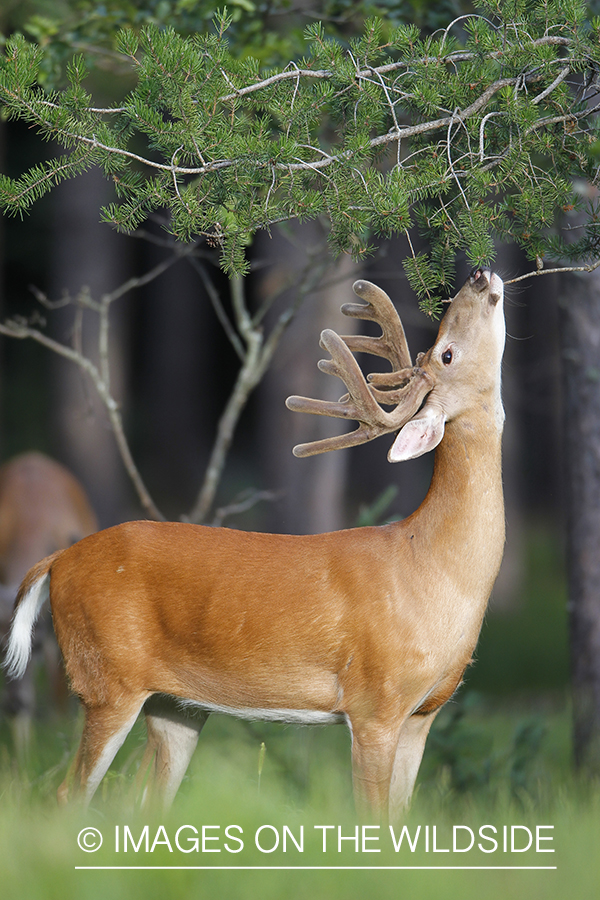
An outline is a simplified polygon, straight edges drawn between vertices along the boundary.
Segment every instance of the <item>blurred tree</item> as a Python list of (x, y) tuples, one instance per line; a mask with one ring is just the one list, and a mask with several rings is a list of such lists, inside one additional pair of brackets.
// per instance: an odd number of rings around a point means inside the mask
[(570, 273), (563, 275), (561, 314), (561, 346), (564, 375), (564, 411), (565, 455), (567, 486), (567, 546), (574, 722), (574, 739), (575, 762), (584, 771), (600, 775), (600, 279), (597, 271), (587, 280)]

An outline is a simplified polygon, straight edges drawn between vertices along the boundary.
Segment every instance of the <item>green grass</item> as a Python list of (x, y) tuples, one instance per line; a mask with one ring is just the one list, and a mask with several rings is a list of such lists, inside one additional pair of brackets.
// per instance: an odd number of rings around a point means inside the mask
[[(509, 897), (546, 900), (595, 897), (600, 873), (596, 850), (600, 836), (600, 786), (578, 783), (569, 769), (569, 705), (558, 697), (528, 708), (493, 704), (479, 695), (467, 694), (442, 712), (428, 744), (413, 805), (406, 822), (412, 840), (421, 826), (414, 854), (405, 842), (397, 853), (387, 829), (366, 831), (365, 849), (343, 840), (338, 852), (338, 826), (343, 837), (353, 837), (356, 825), (351, 797), (349, 739), (344, 727), (303, 728), (241, 723), (217, 715), (209, 720), (188, 774), (170, 814), (158, 820), (133, 809), (132, 781), (143, 745), (143, 724), (135, 727), (88, 812), (57, 809), (53, 794), (68, 764), (66, 750), (76, 746), (76, 730), (72, 722), (40, 726), (28, 765), (19, 770), (8, 749), (8, 735), (3, 731), (0, 764), (0, 897), (44, 900), (201, 897), (278, 898), (352, 898), (364, 892), (383, 900), (401, 897), (504, 900)], [(554, 853), (503, 852), (503, 826), (517, 826), (517, 840), (535, 833), (536, 826), (554, 826), (540, 834), (553, 837)], [(103, 832), (104, 844), (97, 853), (85, 853), (76, 846), (80, 830), (92, 826)], [(410, 870), (328, 871), (323, 866), (442, 866), (454, 866), (452, 871)], [(482, 825), (494, 825), (499, 846), (494, 853), (485, 853), (476, 846), (493, 847), (477, 834)], [(556, 870), (463, 870), (456, 866), (557, 866)], [(459, 848), (472, 830), (477, 840), (470, 852), (452, 852), (453, 825), (458, 827)], [(271, 870), (191, 870), (191, 866), (270, 866)], [(153, 870), (76, 870), (76, 866), (153, 866)], [(122, 851), (125, 825), (140, 848)], [(194, 850), (193, 837), (202, 838), (202, 826), (206, 826), (206, 852)], [(258, 771), (261, 742), (267, 747), (259, 785)], [(255, 847), (255, 834), (262, 825), (262, 850)], [(330, 825), (325, 853), (321, 825)], [(299, 841), (303, 832), (303, 852), (299, 852), (289, 835)], [(119, 828), (120, 851), (115, 851), (115, 828)], [(288, 830), (286, 853), (282, 849), (284, 825)], [(281, 846), (271, 853), (276, 830)], [(184, 866), (184, 870), (160, 869), (156, 866)], [(278, 870), (282, 866), (301, 866), (295, 870)], [(438, 852), (433, 853), (433, 825)], [(148, 852), (143, 838), (148, 825)], [(428, 826), (429, 852), (424, 848)]]

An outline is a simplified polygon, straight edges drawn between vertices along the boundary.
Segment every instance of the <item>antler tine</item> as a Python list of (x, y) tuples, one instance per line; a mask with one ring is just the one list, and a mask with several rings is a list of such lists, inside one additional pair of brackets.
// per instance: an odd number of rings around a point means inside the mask
[(384, 418), (387, 414), (381, 409), (372, 394), (361, 370), (342, 338), (330, 329), (326, 329), (321, 333), (320, 346), (331, 354), (332, 360), (320, 360), (318, 366), (321, 371), (341, 378), (348, 389), (348, 394), (338, 402), (313, 399), (296, 396), (289, 397), (286, 401), (287, 408), (297, 411), (342, 418), (353, 419), (366, 422), (368, 413), (368, 421), (374, 425), (382, 427), (385, 423)]
[[(396, 390), (387, 392), (377, 391), (368, 384), (345, 339), (328, 329), (321, 334), (321, 346), (331, 354), (332, 360), (322, 360), (318, 363), (321, 371), (340, 377), (348, 387), (348, 394), (338, 402), (291, 396), (285, 401), (288, 408), (295, 411), (355, 420), (360, 423), (358, 428), (353, 432), (299, 445), (293, 448), (294, 455), (298, 457), (312, 456), (326, 451), (359, 445), (386, 433), (397, 431), (412, 417), (433, 385), (433, 378), (421, 368), (404, 369), (404, 385)], [(397, 404), (391, 412), (384, 411), (378, 403)]]
[(352, 352), (364, 352), (389, 359), (394, 372), (413, 367), (411, 357), (401, 320), (391, 300), (385, 291), (368, 281), (360, 280), (354, 283), (353, 288), (355, 294), (365, 301), (367, 305), (348, 303), (341, 307), (343, 313), (347, 316), (375, 321), (382, 328), (382, 335), (378, 337), (358, 336), (343, 336), (343, 340)]

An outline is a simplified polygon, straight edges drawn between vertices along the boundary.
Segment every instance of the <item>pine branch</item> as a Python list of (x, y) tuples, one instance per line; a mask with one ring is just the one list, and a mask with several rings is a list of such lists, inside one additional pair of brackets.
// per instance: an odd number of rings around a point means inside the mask
[[(233, 53), (226, 43), (227, 14), (216, 18), (215, 32), (184, 39), (171, 29), (145, 28), (137, 35), (131, 30), (120, 33), (119, 48), (135, 69), (138, 83), (122, 103), (112, 109), (94, 105), (82, 87), (86, 73), (81, 58), (69, 65), (69, 89), (46, 96), (35, 83), (42, 52), (19, 37), (9, 39), (0, 68), (0, 95), (9, 115), (23, 118), (66, 146), (71, 154), (34, 168), (15, 181), (2, 177), (0, 203), (8, 212), (22, 212), (54, 184), (92, 164), (100, 166), (114, 185), (117, 199), (101, 213), (118, 230), (133, 232), (153, 210), (169, 210), (169, 230), (183, 244), (205, 235), (220, 247), (222, 270), (236, 276), (246, 268), (246, 248), (256, 231), (281, 221), (324, 217), (330, 222), (330, 248), (360, 259), (371, 251), (370, 236), (406, 233), (415, 223), (432, 248), (429, 255), (409, 262), (413, 284), (426, 304), (430, 304), (432, 279), (448, 280), (451, 255), (462, 249), (474, 263), (488, 261), (495, 237), (515, 239), (532, 259), (551, 252), (553, 226), (563, 209), (573, 204), (573, 178), (598, 180), (599, 98), (596, 73), (600, 66), (597, 22), (585, 23), (586, 9), (581, 0), (556, 0), (542, 17), (524, 8), (518, 21), (503, 20), (503, 4), (488, 0), (488, 13), (459, 18), (466, 37), (461, 47), (453, 31), (458, 19), (437, 35), (421, 38), (414, 26), (402, 26), (385, 38), (381, 21), (369, 20), (362, 35), (345, 46), (329, 38), (319, 23), (307, 28), (308, 56), (270, 72), (261, 72), (258, 62)], [(231, 340), (235, 334), (215, 304)], [(581, 250), (597, 252), (591, 239)]]

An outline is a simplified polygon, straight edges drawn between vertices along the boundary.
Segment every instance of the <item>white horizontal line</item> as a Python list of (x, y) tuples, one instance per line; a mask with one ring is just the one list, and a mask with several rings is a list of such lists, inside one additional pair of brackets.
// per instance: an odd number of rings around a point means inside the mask
[(314, 870), (332, 871), (330, 870), (377, 871), (419, 870), (429, 871), (442, 870), (446, 871), (451, 870), (556, 870), (558, 866), (419, 866), (282, 866), (244, 866), (218, 866), (214, 865), (202, 866), (141, 866), (75, 866), (76, 870), (206, 870), (227, 871), (274, 870), (281, 871)]

